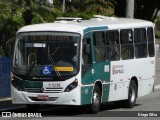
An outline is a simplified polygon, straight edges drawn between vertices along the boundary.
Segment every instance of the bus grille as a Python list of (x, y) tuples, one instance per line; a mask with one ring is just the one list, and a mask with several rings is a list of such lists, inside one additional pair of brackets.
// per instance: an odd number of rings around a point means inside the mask
[(27, 92), (34, 93), (61, 93), (63, 89), (64, 88), (25, 88), (26, 93)]

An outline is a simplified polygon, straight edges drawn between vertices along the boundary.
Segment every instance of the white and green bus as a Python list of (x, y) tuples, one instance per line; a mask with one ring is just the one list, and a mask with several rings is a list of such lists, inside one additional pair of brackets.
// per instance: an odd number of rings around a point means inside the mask
[(57, 105), (88, 105), (92, 113), (97, 113), (100, 109), (100, 104), (102, 103), (114, 101), (121, 101), (120, 104), (123, 104), (130, 108), (134, 107), (137, 98), (148, 94), (152, 92), (154, 86), (155, 72), (155, 51), (154, 26), (151, 22), (142, 20), (123, 18), (118, 18), (99, 16), (95, 16), (95, 18), (88, 20), (82, 20), (76, 17), (73, 21), (71, 18), (60, 18), (53, 23), (46, 23), (26, 26), (22, 28), (17, 32), (14, 53), (12, 71), (12, 81), (11, 92), (13, 104), (26, 104), (28, 108), (34, 109), (34, 106), (46, 104)]

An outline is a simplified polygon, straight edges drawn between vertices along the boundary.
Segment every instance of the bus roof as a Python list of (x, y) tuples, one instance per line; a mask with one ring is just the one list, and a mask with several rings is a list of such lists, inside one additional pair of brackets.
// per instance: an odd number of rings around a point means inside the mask
[(138, 19), (123, 18), (107, 17), (105, 18), (94, 18), (90, 20), (83, 20), (79, 22), (77, 21), (66, 21), (64, 20), (56, 21), (53, 23), (46, 23), (30, 25), (26, 26), (21, 28), (18, 32), (22, 32), (39, 31), (60, 31), (65, 32), (63, 31), (72, 32), (81, 33), (89, 31), (84, 31), (89, 28), (91, 28), (88, 30), (97, 30), (94, 28), (100, 27), (106, 29), (125, 29), (132, 28), (149, 27), (153, 27), (153, 23), (152, 22)]

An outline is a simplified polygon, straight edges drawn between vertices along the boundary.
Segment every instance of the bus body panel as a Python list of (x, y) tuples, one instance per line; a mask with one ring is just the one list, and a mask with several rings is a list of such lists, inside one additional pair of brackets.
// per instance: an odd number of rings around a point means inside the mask
[[(12, 92), (12, 103), (15, 104), (51, 104), (55, 105), (53, 104), (58, 105), (81, 105), (80, 100), (80, 94), (76, 94), (79, 93), (80, 89), (80, 87), (77, 87), (75, 90), (68, 93), (58, 93), (60, 94), (54, 93), (33, 93), (21, 92), (16, 89), (12, 86), (11, 88)], [(39, 95), (46, 95), (53, 99), (55, 98), (55, 100), (49, 101), (45, 100), (41, 101), (35, 101), (30, 99), (29, 97), (31, 97), (35, 98)]]
[(94, 86), (97, 83), (95, 82), (100, 82), (102, 84), (102, 88), (101, 95), (102, 93), (101, 99), (102, 97), (102, 102), (108, 102), (109, 92), (109, 84), (108, 84), (110, 81), (110, 70), (109, 72), (110, 67), (109, 62), (100, 62), (102, 63), (97, 63), (93, 64), (93, 65), (85, 74), (82, 79), (82, 86), (83, 84), (82, 91), (83, 91), (82, 98), (82, 104), (91, 104), (92, 93)]
[[(61, 81), (45, 82), (44, 81), (40, 82), (30, 81), (26, 81), (22, 83), (22, 80), (20, 83), (23, 87), (27, 87), (23, 89), (32, 88), (29, 90), (36, 89), (36, 88), (39, 89), (47, 88), (46, 84), (52, 83), (54, 84), (59, 83), (62, 89), (58, 92), (60, 93), (56, 93), (56, 90), (46, 92), (38, 93), (22, 91), (18, 91), (15, 87), (11, 86), (12, 103), (13, 102), (15, 104), (54, 104), (71, 105), (80, 105), (81, 103), (81, 93), (80, 95), (81, 89), (80, 84), (81, 78), (79, 76), (81, 75), (77, 75), (77, 76), (72, 78), (65, 81)], [(79, 85), (74, 89), (69, 92), (63, 92), (67, 86), (75, 80), (76, 78), (79, 82)], [(38, 95), (46, 95), (52, 100), (45, 100), (39, 101), (37, 98)], [(35, 99), (37, 100), (34, 100)]]
[[(152, 92), (154, 83), (155, 73), (155, 58), (150, 57), (152, 58), (147, 57), (147, 58), (136, 59), (128, 60), (123, 60), (111, 62), (111, 80), (112, 82), (110, 84), (109, 101), (113, 101), (127, 99), (128, 97), (128, 91), (129, 85), (132, 78), (134, 77), (137, 79), (138, 83), (138, 97), (143, 96), (151, 92)], [(127, 92), (123, 92), (126, 91), (127, 91)]]

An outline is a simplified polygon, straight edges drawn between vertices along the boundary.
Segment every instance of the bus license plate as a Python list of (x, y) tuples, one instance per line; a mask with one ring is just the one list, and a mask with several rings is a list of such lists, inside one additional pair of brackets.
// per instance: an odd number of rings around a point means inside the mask
[(37, 99), (42, 100), (48, 100), (49, 99), (48, 95), (39, 95), (38, 94)]
[(60, 88), (61, 87), (60, 83), (48, 82), (44, 82), (43, 85), (43, 87), (52, 88)]

